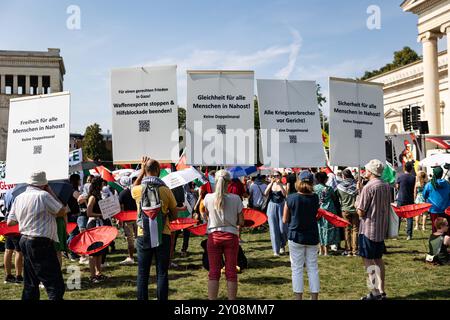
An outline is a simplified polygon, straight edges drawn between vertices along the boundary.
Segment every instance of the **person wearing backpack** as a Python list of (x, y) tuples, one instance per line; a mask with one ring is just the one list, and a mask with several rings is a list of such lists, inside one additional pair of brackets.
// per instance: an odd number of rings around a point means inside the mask
[(136, 246), (138, 258), (137, 295), (137, 300), (148, 300), (148, 289), (150, 268), (153, 257), (155, 260), (157, 277), (157, 300), (168, 300), (168, 290), (169, 286), (168, 273), (170, 260), (171, 238), (170, 221), (176, 219), (179, 211), (187, 209), (185, 208), (177, 208), (177, 202), (172, 192), (159, 177), (160, 175), (160, 165), (158, 161), (144, 156), (141, 163), (141, 171), (132, 188), (132, 197), (136, 201), (138, 209)]
[(250, 185), (249, 192), (250, 196), (249, 197), (249, 207), (264, 212), (263, 207), (265, 199), (264, 194), (265, 189), (266, 191), (267, 185), (260, 174), (259, 176), (259, 173), (251, 187)]

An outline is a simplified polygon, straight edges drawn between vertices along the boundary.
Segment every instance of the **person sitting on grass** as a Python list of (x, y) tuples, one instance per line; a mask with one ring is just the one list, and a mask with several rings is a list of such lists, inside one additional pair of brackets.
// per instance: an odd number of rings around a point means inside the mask
[(450, 241), (450, 236), (446, 235), (449, 229), (448, 222), (446, 218), (438, 217), (435, 222), (435, 226), (437, 231), (431, 234), (429, 240), (429, 255), (433, 256), (433, 262), (442, 265), (446, 265), (450, 264), (450, 255), (449, 251)]

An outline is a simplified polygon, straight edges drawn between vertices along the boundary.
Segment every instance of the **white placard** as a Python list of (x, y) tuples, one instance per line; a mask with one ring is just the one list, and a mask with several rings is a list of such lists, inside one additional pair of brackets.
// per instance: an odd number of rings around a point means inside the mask
[(113, 140), (113, 157), (116, 164), (140, 163), (142, 156), (146, 155), (163, 162), (177, 162), (179, 154), (179, 148), (177, 91), (176, 66), (161, 66), (159, 67), (148, 67), (117, 69), (111, 71), (112, 128)]
[(255, 165), (254, 106), (254, 71), (187, 71), (187, 103), (186, 126), (186, 151), (187, 163), (194, 165), (227, 166), (240, 165)]
[(372, 159), (378, 159), (384, 163), (386, 159), (384, 121), (383, 86), (377, 83), (373, 83), (344, 79), (330, 78), (330, 117), (329, 121), (330, 139), (330, 164), (333, 166), (339, 166), (362, 167)]
[(33, 171), (46, 171), (47, 180), (68, 179), (69, 166), (68, 162), (70, 126), (70, 92), (63, 92), (54, 94), (35, 96), (24, 98), (10, 99), (10, 106), (8, 131), (6, 181), (11, 184), (25, 183)]
[(190, 182), (194, 181), (196, 179), (202, 179), (202, 175), (194, 168), (193, 169), (192, 167), (187, 169), (173, 172), (162, 178), (162, 181), (170, 188), (168, 189), (173, 189), (177, 187), (185, 185)]
[(262, 161), (266, 167), (323, 167), (326, 163), (325, 153), (323, 145), (319, 111), (316, 94), (316, 83), (312, 81), (263, 80), (257, 80), (259, 115), (261, 125)]
[(69, 162), (70, 172), (78, 171), (82, 171), (82, 162), (83, 158), (82, 149), (80, 148), (81, 149), (76, 149), (70, 152), (69, 155)]
[(114, 195), (98, 201), (99, 206), (102, 214), (103, 219), (108, 219), (121, 212), (121, 208), (118, 197)]

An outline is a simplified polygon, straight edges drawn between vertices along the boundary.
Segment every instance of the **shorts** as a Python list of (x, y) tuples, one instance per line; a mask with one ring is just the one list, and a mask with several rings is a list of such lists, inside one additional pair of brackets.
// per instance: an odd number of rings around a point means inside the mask
[(134, 242), (137, 235), (137, 225), (135, 221), (131, 221), (127, 222), (124, 222), (123, 227), (126, 239), (127, 239), (128, 247), (130, 248), (134, 248)]
[(5, 249), (9, 250), (13, 250), (17, 252), (21, 252), (21, 250), (19, 244), (19, 240), (20, 242), (21, 235), (17, 236), (7, 236), (6, 238)]
[(378, 242), (373, 241), (368, 238), (365, 235), (361, 234), (359, 236), (359, 255), (364, 258), (373, 260), (374, 259), (381, 259), (385, 250), (385, 245), (384, 241)]

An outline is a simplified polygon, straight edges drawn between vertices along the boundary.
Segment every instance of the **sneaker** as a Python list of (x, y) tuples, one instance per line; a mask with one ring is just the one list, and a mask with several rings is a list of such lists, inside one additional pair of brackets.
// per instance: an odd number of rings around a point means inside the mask
[(134, 259), (133, 259), (129, 257), (126, 258), (126, 259), (120, 262), (120, 265), (134, 265), (135, 263)]
[(71, 262), (76, 262), (80, 257), (74, 253), (72, 251), (71, 253), (70, 251), (69, 256)]
[(95, 277), (92, 277), (90, 278), (90, 282), (93, 284), (97, 284), (101, 282), (96, 275)]
[(21, 276), (16, 276), (15, 278), (15, 282), (19, 284), (23, 283), (23, 276), (19, 275)]
[(285, 253), (285, 248), (281, 248), (280, 251), (280, 255), (286, 254)]
[(341, 255), (344, 256), (351, 256), (350, 252), (346, 251), (343, 251)]
[(90, 264), (89, 263), (89, 258), (85, 256), (81, 256), (83, 257), (80, 257), (79, 264), (86, 265)]
[(41, 282), (39, 285), (40, 290), (41, 289), (45, 289), (45, 287)]
[(274, 257), (278, 257), (281, 256), (277, 253), (274, 253), (273, 255)]
[(380, 301), (381, 300), (387, 300), (387, 295), (384, 291), (381, 295)]
[(361, 298), (361, 300), (381, 300), (382, 296), (383, 295), (374, 295), (371, 293), (370, 293), (366, 296)]
[(8, 275), (5, 277), (4, 284), (11, 283), (16, 283), (16, 278), (12, 275)]
[(412, 238), (413, 237), (409, 236), (405, 239), (408, 241), (412, 239)]

